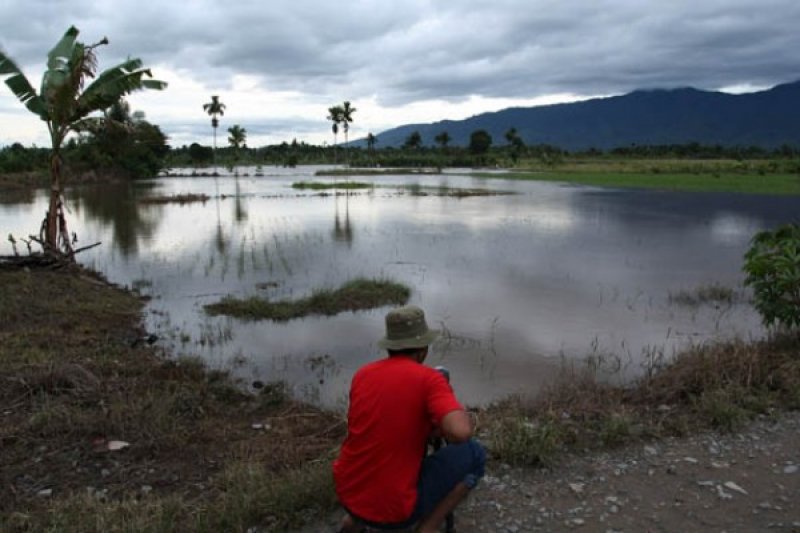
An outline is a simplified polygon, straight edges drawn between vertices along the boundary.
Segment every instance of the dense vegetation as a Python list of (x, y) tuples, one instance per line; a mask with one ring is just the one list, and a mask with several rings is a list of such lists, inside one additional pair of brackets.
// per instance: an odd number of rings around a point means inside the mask
[(748, 276), (745, 283), (754, 289), (754, 305), (761, 315), (765, 324), (769, 326), (775, 324), (790, 328), (800, 326), (800, 227), (794, 224), (789, 224), (772, 231), (767, 230), (758, 233), (753, 239), (752, 245), (745, 257), (744, 269)]
[[(756, 146), (741, 146), (701, 145), (697, 143), (674, 145), (639, 145), (620, 147), (604, 151), (595, 149), (571, 152), (552, 145), (526, 145), (511, 128), (507, 134), (512, 140), (501, 143), (484, 131), (478, 130), (467, 146), (451, 146), (445, 143), (435, 147), (424, 146), (419, 138), (412, 133), (401, 148), (394, 147), (320, 146), (296, 141), (260, 147), (226, 147), (217, 149), (217, 163), (222, 166), (243, 165), (267, 165), (290, 166), (309, 164), (331, 164), (346, 161), (353, 167), (464, 167), (498, 166), (525, 168), (545, 165), (552, 168), (573, 161), (597, 160), (601, 161), (651, 159), (702, 160), (761, 161), (770, 163), (763, 170), (773, 172), (800, 172), (800, 148), (786, 145), (772, 150)], [(211, 165), (213, 156), (211, 147), (194, 144), (171, 149), (165, 163), (170, 167), (192, 167)], [(380, 144), (380, 137), (374, 136), (374, 144)]]

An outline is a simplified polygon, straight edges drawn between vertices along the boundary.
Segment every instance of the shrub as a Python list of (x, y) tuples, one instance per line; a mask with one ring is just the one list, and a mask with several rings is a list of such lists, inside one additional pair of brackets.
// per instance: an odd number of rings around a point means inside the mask
[(754, 236), (751, 247), (745, 255), (744, 269), (747, 275), (745, 284), (752, 287), (754, 291), (755, 306), (761, 315), (765, 324), (769, 326), (777, 323), (784, 326), (791, 327), (800, 325), (800, 226), (789, 224), (772, 231), (762, 231)]

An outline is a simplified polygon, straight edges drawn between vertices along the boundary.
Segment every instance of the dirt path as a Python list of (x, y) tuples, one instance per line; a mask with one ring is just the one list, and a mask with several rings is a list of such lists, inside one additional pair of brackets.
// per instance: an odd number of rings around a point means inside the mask
[[(486, 478), (455, 515), (458, 533), (547, 531), (652, 532), (705, 531), (728, 532), (783, 531), (800, 532), (800, 413), (793, 412), (774, 419), (761, 418), (737, 433), (720, 435), (712, 433), (619, 449), (607, 453), (567, 457), (551, 469), (519, 469), (496, 463), (490, 465)], [(334, 530), (331, 522), (304, 531)]]

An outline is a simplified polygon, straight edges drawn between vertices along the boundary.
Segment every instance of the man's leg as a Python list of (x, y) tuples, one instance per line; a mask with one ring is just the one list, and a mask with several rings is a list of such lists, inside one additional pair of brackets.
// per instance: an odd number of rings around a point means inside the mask
[(446, 446), (423, 460), (418, 488), (418, 504), (414, 514), (418, 517), (419, 531), (425, 532), (434, 531), (445, 519), (446, 515), (454, 509), (477, 483), (484, 473), (485, 453), (482, 446), (473, 440), (463, 443)]
[(348, 513), (346, 513), (341, 522), (340, 525), (339, 533), (361, 533), (364, 529), (364, 525), (354, 520), (352, 516)]
[(439, 527), (445, 519), (448, 513), (452, 512), (456, 507), (469, 493), (471, 489), (466, 483), (460, 482), (455, 487), (434, 509), (427, 517), (420, 521), (417, 532), (422, 533), (434, 533), (439, 531)]

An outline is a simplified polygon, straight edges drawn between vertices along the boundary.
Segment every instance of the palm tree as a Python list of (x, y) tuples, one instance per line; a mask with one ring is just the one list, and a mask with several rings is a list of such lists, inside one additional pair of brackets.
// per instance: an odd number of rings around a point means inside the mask
[(422, 138), (420, 132), (415, 130), (410, 134), (406, 138), (403, 145), (404, 148), (415, 150), (419, 149), (422, 145)]
[(328, 113), (327, 120), (332, 121), (332, 131), (334, 135), (334, 147), (335, 161), (336, 157), (337, 135), (339, 130), (339, 124), (342, 123), (343, 117), (343, 110), (341, 106), (336, 105), (328, 108)]
[(378, 141), (377, 137), (371, 132), (369, 132), (366, 137), (367, 148), (369, 156), (371, 166), (375, 166), (374, 157), (374, 149), (375, 145)]
[[(348, 140), (349, 124), (353, 122), (353, 118), (352, 114), (356, 112), (356, 108), (352, 107), (350, 101), (344, 101), (342, 106), (340, 107), (341, 111), (341, 123), (343, 124), (343, 128), (345, 139), (345, 143), (347, 146)], [(346, 146), (346, 162), (349, 166), (349, 151)]]
[(211, 102), (203, 104), (203, 108), (212, 119), (211, 123), (213, 130), (213, 151), (214, 155), (212, 159), (214, 165), (216, 165), (215, 157), (216, 147), (216, 130), (219, 124), (217, 116), (224, 116), (225, 104), (219, 101), (219, 96), (215, 95), (211, 95)]
[(511, 154), (512, 162), (516, 165), (520, 155), (520, 153), (524, 147), (524, 142), (517, 132), (516, 128), (512, 127), (505, 134), (505, 138), (511, 147)]
[(353, 122), (353, 115), (357, 110), (356, 108), (352, 107), (350, 101), (344, 101), (342, 106), (340, 107), (341, 111), (341, 122), (343, 125), (343, 129), (345, 137), (345, 145), (348, 141), (349, 124)]
[(446, 149), (450, 141), (452, 140), (450, 136), (447, 131), (443, 131), (434, 137), (434, 140), (443, 150)]
[[(76, 40), (80, 31), (72, 25), (48, 54), (47, 68), (42, 78), (41, 93), (37, 92), (16, 64), (0, 51), (0, 77), (8, 76), (5, 82), (18, 99), (32, 112), (46, 122), (51, 138), (51, 149), (50, 163), (51, 185), (49, 208), (40, 235), (43, 247), (47, 253), (59, 254), (62, 250), (70, 259), (74, 256), (64, 214), (61, 147), (67, 135), (71, 132), (83, 131), (97, 126), (103, 118), (89, 116), (93, 113), (107, 109), (126, 95), (134, 91), (148, 89), (162, 90), (167, 86), (166, 82), (145, 78), (152, 78), (151, 70), (143, 68), (141, 59), (129, 59), (96, 75), (97, 67), (96, 48), (109, 43), (107, 38), (88, 46)], [(95, 79), (86, 87), (87, 78)]]
[(229, 144), (236, 150), (238, 150), (243, 146), (245, 146), (247, 133), (245, 128), (238, 125), (234, 125), (228, 129), (229, 136), (228, 139)]
[(245, 146), (247, 133), (246, 130), (237, 124), (232, 126), (227, 130), (229, 134), (228, 141), (234, 151), (234, 159), (238, 161), (239, 155), (239, 151), (242, 146)]

